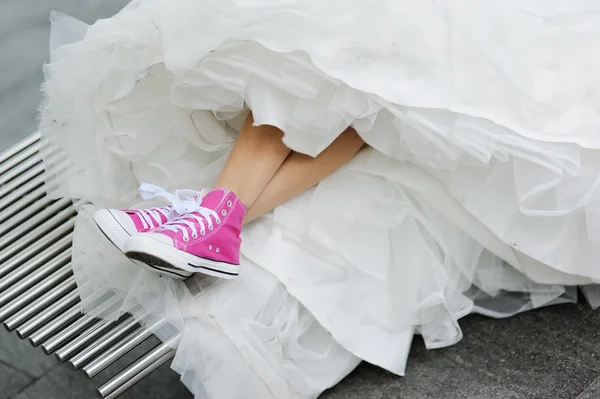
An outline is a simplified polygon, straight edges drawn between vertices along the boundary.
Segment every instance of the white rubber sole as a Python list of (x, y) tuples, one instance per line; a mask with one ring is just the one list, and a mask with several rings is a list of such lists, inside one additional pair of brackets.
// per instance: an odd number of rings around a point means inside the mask
[[(129, 233), (118, 221), (108, 209), (102, 209), (96, 212), (95, 212), (92, 218), (96, 224), (109, 241), (117, 247), (121, 252), (125, 253), (125, 247), (128, 240), (132, 237)], [(149, 265), (137, 260), (131, 259), (136, 265), (142, 268), (159, 274), (168, 276), (175, 279), (185, 279), (191, 276), (193, 273), (170, 268), (164, 268), (157, 266)]]
[(132, 262), (141, 268), (152, 272), (161, 275), (165, 275), (171, 278), (180, 280), (184, 280), (192, 276), (193, 273), (182, 270), (165, 268), (158, 266), (150, 265), (138, 260), (131, 258), (129, 258)]
[(238, 277), (240, 269), (240, 265), (234, 265), (227, 263), (214, 261), (193, 255), (178, 249), (172, 246), (141, 234), (136, 236), (132, 236), (127, 242), (125, 248), (125, 254), (131, 259), (140, 261), (153, 267), (159, 267), (162, 269), (176, 269), (191, 273), (200, 273), (225, 279), (234, 279)]

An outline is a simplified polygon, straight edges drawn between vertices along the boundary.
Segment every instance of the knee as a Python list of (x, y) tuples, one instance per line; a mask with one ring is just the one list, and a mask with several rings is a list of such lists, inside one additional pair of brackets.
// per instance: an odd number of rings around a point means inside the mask
[(359, 134), (354, 128), (350, 126), (345, 130), (342, 134), (346, 140), (350, 141), (356, 144), (359, 148), (363, 148), (367, 144), (365, 142)]

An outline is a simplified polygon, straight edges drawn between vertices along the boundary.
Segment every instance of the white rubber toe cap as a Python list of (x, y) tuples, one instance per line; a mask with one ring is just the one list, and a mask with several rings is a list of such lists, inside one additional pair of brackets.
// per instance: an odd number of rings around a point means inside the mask
[(131, 218), (122, 211), (107, 209), (101, 209), (94, 213), (93, 219), (108, 239), (122, 251), (124, 250), (125, 243), (130, 236), (137, 233), (137, 230)]
[(119, 210), (111, 209), (107, 209), (108, 212), (114, 219), (129, 235), (133, 235), (139, 233), (131, 217), (124, 212)]

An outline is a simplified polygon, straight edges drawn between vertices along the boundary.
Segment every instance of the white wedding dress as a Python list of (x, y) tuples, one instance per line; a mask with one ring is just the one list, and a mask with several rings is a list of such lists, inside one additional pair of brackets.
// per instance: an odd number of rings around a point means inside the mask
[[(54, 14), (51, 38), (52, 58), (47, 66), (40, 126), (45, 142), (46, 178), (51, 195), (83, 199), (94, 204), (81, 208), (75, 231), (73, 264), (86, 311), (95, 312), (105, 292), (117, 294), (122, 307), (147, 322), (167, 319), (155, 332), (162, 340), (181, 333), (173, 368), (197, 398), (225, 399), (314, 398), (348, 374), (362, 359), (402, 376), (413, 336), (420, 333), (429, 349), (451, 345), (461, 340), (460, 318), (472, 312), (500, 318), (546, 305), (577, 301), (577, 285), (594, 307), (600, 300), (600, 186), (600, 2), (589, 0), (394, 0), (135, 0), (117, 15), (89, 26), (68, 16)], [(185, 283), (159, 277), (136, 267), (103, 238), (89, 217), (94, 208), (143, 205), (135, 195), (139, 182), (149, 182), (170, 189), (212, 187), (249, 108), (258, 124), (272, 124), (285, 131), (284, 143), (292, 149), (315, 157), (351, 124), (370, 146), (348, 164), (315, 187), (243, 229), (241, 278), (233, 281), (194, 278)]]

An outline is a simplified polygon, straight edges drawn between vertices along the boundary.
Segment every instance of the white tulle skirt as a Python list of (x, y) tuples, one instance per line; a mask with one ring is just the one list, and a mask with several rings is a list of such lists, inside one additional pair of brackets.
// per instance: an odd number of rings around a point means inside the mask
[[(135, 0), (114, 17), (88, 26), (70, 17), (54, 14), (51, 42), (52, 60), (47, 66), (40, 126), (45, 142), (46, 178), (51, 195), (84, 199), (94, 204), (81, 208), (75, 232), (73, 264), (86, 311), (93, 312), (100, 308), (104, 293), (118, 295), (121, 311), (131, 312), (155, 328), (161, 340), (181, 334), (173, 366), (196, 397), (217, 399), (260, 398), (313, 398), (345, 376), (363, 359), (402, 376), (413, 335), (420, 334), (429, 348), (448, 347), (462, 338), (458, 319), (472, 312), (500, 318), (542, 306), (577, 301), (577, 285), (594, 306), (599, 304), (600, 212), (600, 3), (589, 0), (558, 1), (406, 0), (391, 1), (230, 0)], [(212, 187), (249, 108), (257, 123), (281, 127), (287, 147), (315, 157), (349, 126), (353, 126), (370, 146), (340, 170), (305, 193), (248, 226), (243, 230), (243, 274), (236, 282), (194, 278), (183, 284), (141, 271), (105, 240), (89, 216), (95, 208), (139, 206), (135, 190), (142, 180), (171, 189)]]

